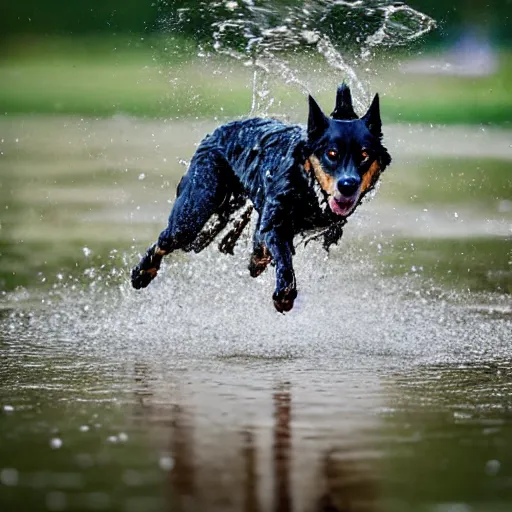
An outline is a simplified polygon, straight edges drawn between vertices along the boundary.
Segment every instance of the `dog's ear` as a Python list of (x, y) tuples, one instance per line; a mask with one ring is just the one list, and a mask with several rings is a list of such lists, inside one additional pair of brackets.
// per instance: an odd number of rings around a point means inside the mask
[(337, 90), (335, 108), (331, 115), (332, 119), (343, 120), (348, 120), (359, 119), (353, 108), (351, 94), (350, 89), (344, 82)]
[(379, 96), (380, 95), (376, 94), (367, 112), (362, 118), (371, 133), (376, 137), (382, 138), (382, 124), (380, 114), (380, 109)]
[(309, 95), (309, 104), (308, 127), (308, 138), (313, 139), (317, 138), (322, 132), (326, 130), (329, 125), (329, 121), (317, 103), (311, 95)]

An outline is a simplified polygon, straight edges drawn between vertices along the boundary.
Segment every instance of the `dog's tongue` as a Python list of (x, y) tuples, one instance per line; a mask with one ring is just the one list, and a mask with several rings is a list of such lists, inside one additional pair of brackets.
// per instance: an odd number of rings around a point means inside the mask
[(335, 214), (343, 216), (347, 215), (350, 211), (351, 204), (350, 202), (342, 203), (338, 202), (334, 197), (330, 197), (328, 201), (328, 203), (331, 209)]

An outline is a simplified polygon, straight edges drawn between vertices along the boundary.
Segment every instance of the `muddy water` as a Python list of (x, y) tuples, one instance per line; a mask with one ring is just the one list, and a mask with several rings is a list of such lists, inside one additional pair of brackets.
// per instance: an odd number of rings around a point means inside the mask
[(373, 201), (362, 206), (348, 224), (344, 238), (328, 257), (312, 244), (297, 251), (296, 267), (301, 295), (293, 312), (285, 316), (274, 313), (271, 302), (273, 270), (253, 281), (245, 270), (250, 246), (247, 236), (231, 258), (210, 250), (198, 255), (172, 255), (155, 284), (138, 294), (126, 284), (129, 268), (162, 227), (183, 167), (178, 160), (190, 158), (195, 143), (214, 126), (208, 123), (147, 122), (121, 117), (110, 120), (53, 118), (11, 118), (0, 123), (1, 228), (0, 369), (0, 502), (2, 510), (243, 511), (509, 511), (512, 506), (512, 372), (511, 245), (512, 201), (510, 132), (389, 126), (386, 141), (395, 159)]

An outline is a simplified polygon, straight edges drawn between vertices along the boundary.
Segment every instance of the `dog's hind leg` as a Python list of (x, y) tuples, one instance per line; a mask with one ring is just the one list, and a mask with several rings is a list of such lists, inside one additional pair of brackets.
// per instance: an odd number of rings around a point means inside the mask
[[(236, 190), (235, 190), (228, 199), (224, 202), (216, 213), (216, 218), (214, 223), (203, 228), (190, 247), (185, 248), (184, 250), (192, 250), (197, 253), (200, 252), (213, 242), (219, 233), (233, 220), (233, 216), (242, 208), (246, 201), (245, 196)], [(232, 247), (223, 244), (225, 238), (229, 238), (230, 243), (234, 234), (241, 235), (238, 232), (240, 222), (236, 221), (233, 228), (224, 238), (219, 245), (219, 249), (221, 252), (233, 254)], [(245, 223), (242, 227), (242, 232), (246, 224), (250, 219), (250, 211), (248, 217)], [(246, 211), (242, 218), (245, 219), (247, 212), (247, 207)], [(234, 238), (233, 247), (236, 242), (238, 238)]]
[(218, 247), (220, 252), (227, 254), (234, 254), (234, 248), (245, 228), (249, 224), (253, 210), (254, 209), (253, 205), (248, 205), (244, 210), (241, 215), (233, 224), (232, 228), (223, 238), (220, 242)]
[(170, 214), (167, 228), (161, 232), (157, 242), (150, 247), (138, 264), (132, 269), (131, 278), (133, 287), (138, 289), (146, 287), (156, 277), (163, 257), (176, 250), (190, 247), (208, 220), (226, 200), (232, 192), (234, 184), (234, 175), (220, 150), (206, 145), (199, 147), (191, 163), (189, 170), (178, 186), (177, 197)]

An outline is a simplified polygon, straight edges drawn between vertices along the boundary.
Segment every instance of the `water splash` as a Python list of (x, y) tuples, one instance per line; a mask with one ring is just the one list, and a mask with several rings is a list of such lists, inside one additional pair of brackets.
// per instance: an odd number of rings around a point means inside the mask
[[(214, 2), (199, 2), (196, 7), (177, 9), (177, 22), (172, 24), (175, 30), (178, 26), (183, 30), (198, 17), (204, 23), (203, 38), (199, 55), (205, 58), (218, 54), (234, 59), (253, 69), (253, 82), (251, 114), (267, 114), (275, 100), (270, 92), (269, 79), (277, 77), (288, 84), (298, 87), (304, 93), (309, 93), (311, 87), (291, 63), (296, 56), (320, 55), (330, 68), (340, 74), (340, 80), (346, 80), (353, 90), (356, 108), (363, 110), (370, 98), (368, 90), (355, 71), (355, 66), (374, 58), (376, 46), (389, 47), (407, 45), (423, 36), (435, 27), (435, 20), (401, 2), (392, 2), (388, 0), (318, 0), (277, 4), (268, 0), (222, 0)], [(342, 46), (347, 50), (343, 53), (338, 49)]]
[[(72, 278), (57, 283), (44, 297), (44, 304), (36, 307), (22, 296), (18, 302), (12, 294), (5, 305), (9, 311), (0, 322), (5, 341), (16, 346), (21, 342), (43, 349), (67, 350), (80, 357), (95, 355), (116, 359), (121, 353), (124, 361), (142, 359), (197, 365), (236, 355), (250, 358), (302, 360), (304, 365), (320, 364), (322, 368), (345, 368), (386, 363), (396, 366), (421, 363), (493, 360), (511, 353), (508, 337), (512, 318), (506, 314), (489, 315), (487, 310), (474, 310), (475, 295), (439, 289), (418, 273), (400, 277), (383, 276), (381, 266), (369, 257), (370, 248), (344, 244), (343, 250), (334, 250), (328, 259), (320, 247), (310, 245), (296, 254), (295, 265), (299, 279), (300, 295), (292, 312), (283, 316), (275, 312), (270, 298), (275, 279), (273, 268), (255, 280), (249, 277), (246, 268), (251, 242), (247, 237), (234, 256), (223, 256), (211, 247), (198, 255), (175, 254), (169, 258), (155, 283), (141, 293), (137, 293), (130, 287), (125, 270), (88, 272), (82, 279)], [(495, 305), (504, 304), (507, 298), (493, 295), (490, 299)], [(122, 267), (127, 270), (135, 255), (127, 255)]]

